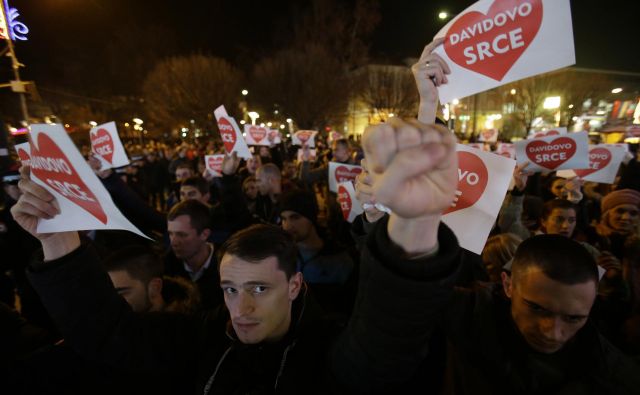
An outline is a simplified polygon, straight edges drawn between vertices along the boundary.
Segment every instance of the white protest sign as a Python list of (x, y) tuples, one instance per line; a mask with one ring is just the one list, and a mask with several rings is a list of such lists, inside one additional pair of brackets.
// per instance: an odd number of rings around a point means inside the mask
[(543, 137), (534, 139), (517, 141), (515, 144), (516, 148), (516, 157), (519, 165), (528, 161), (527, 171), (538, 172), (568, 169), (583, 169), (589, 167), (588, 146), (588, 136), (587, 132), (580, 132), (557, 136)]
[(205, 155), (205, 163), (206, 169), (212, 176), (217, 177), (222, 177), (222, 165), (225, 155), (226, 154), (217, 154), (213, 155)]
[(511, 82), (571, 65), (575, 63), (575, 56), (570, 5), (570, 0), (480, 0), (459, 14), (446, 25), (434, 38), (445, 38), (445, 42), (434, 51), (449, 65), (451, 72), (448, 76), (449, 82), (438, 88), (440, 99), (443, 104)]
[(344, 139), (344, 137), (341, 133), (334, 131), (330, 131), (328, 134), (327, 140), (328, 144), (332, 144), (331, 143), (336, 140)]
[(102, 170), (126, 166), (130, 163), (119, 136), (115, 122), (110, 122), (94, 127), (90, 130), (91, 150), (100, 161), (102, 165)]
[(529, 138), (537, 138), (555, 136), (567, 134), (567, 128), (565, 127), (559, 127), (550, 130), (531, 133), (528, 137)]
[(344, 164), (337, 162), (329, 162), (329, 190), (333, 192), (338, 192), (338, 184), (342, 182), (355, 181), (356, 177), (362, 172), (362, 167), (355, 165)]
[(496, 129), (486, 129), (482, 131), (481, 131), (479, 135), (478, 141), (487, 142), (489, 143), (496, 142), (498, 137), (498, 130)]
[(468, 143), (466, 145), (472, 148), (484, 151), (489, 151), (489, 147), (486, 147), (484, 143)]
[(269, 136), (270, 130), (265, 127), (254, 125), (244, 124), (244, 137), (247, 144), (249, 145), (270, 146)]
[(228, 115), (223, 105), (220, 105), (214, 112), (222, 140), (227, 154), (237, 152), (238, 157), (245, 159), (251, 158), (252, 156), (236, 122), (234, 118)]
[(591, 146), (589, 150), (589, 168), (585, 169), (564, 170), (556, 172), (559, 177), (570, 178), (577, 176), (586, 181), (609, 184), (614, 182), (620, 165), (626, 154), (623, 147), (603, 145), (599, 145)]
[(455, 199), (451, 207), (443, 213), (442, 221), (454, 231), (462, 247), (477, 254), (481, 253), (501, 207), (509, 185), (516, 162), (514, 160), (458, 144), (457, 148), (458, 160), (458, 185)]
[(515, 148), (514, 144), (508, 143), (498, 143), (496, 149), (495, 154), (503, 156), (511, 159), (515, 159)]
[[(28, 158), (31, 162), (31, 179), (56, 197), (61, 213), (51, 219), (39, 219), (37, 229), (38, 233), (47, 233), (82, 230), (97, 230), (116, 229), (127, 230), (144, 237), (147, 237), (141, 232), (123, 216), (113, 202), (110, 196), (100, 181), (75, 146), (62, 126), (45, 124), (30, 125), (30, 150)], [(21, 155), (28, 154), (21, 150)]]
[(25, 143), (15, 144), (14, 148), (22, 164), (23, 165), (30, 166), (30, 146), (29, 141)]
[(293, 134), (292, 139), (292, 145), (304, 146), (305, 144), (311, 148), (315, 148), (315, 137), (318, 132), (310, 130), (299, 130)]
[[(313, 161), (315, 161), (317, 157), (317, 153), (316, 149), (309, 149), (309, 161), (315, 162)], [(297, 157), (298, 163), (304, 162), (303, 161), (303, 156), (304, 154), (303, 149), (298, 149), (297, 153)]]
[(268, 135), (268, 139), (271, 144), (280, 144), (282, 140), (281, 139), (281, 134), (279, 130), (275, 129), (270, 129)]
[(352, 223), (355, 218), (359, 215), (363, 213), (363, 209), (361, 203), (356, 197), (355, 190), (352, 181), (340, 183), (338, 185), (337, 200), (340, 205), (344, 218), (347, 222)]

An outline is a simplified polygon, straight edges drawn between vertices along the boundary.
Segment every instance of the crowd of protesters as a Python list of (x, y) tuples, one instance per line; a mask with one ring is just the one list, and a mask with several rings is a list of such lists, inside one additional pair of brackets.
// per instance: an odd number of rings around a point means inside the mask
[[(127, 143), (131, 166), (105, 171), (86, 149), (87, 160), (122, 213), (154, 242), (123, 231), (90, 231), (37, 234), (36, 219), (58, 215), (52, 196), (30, 180), (27, 166), (3, 174), (4, 205), (0, 219), (0, 355), (0, 393), (55, 394), (80, 393), (183, 393), (216, 394), (318, 393), (597, 394), (640, 394), (640, 170), (636, 146), (613, 186), (528, 172), (526, 164), (515, 167), (512, 185), (481, 256), (462, 249), (452, 231), (440, 221), (456, 190), (455, 136), (436, 120), (437, 87), (447, 82), (448, 66), (431, 50), (438, 42), (428, 45), (413, 69), (421, 99), (417, 121), (392, 120), (369, 128), (361, 141), (316, 136), (317, 156), (286, 143), (255, 148), (252, 159), (240, 160), (235, 154), (224, 157), (221, 177), (214, 177), (204, 168), (204, 155), (223, 153), (222, 144), (149, 142), (145, 147)], [(328, 190), (328, 161), (364, 166), (356, 181), (357, 197), (368, 208), (350, 224), (343, 218), (335, 193)], [(391, 213), (377, 210), (375, 202), (390, 208)]]

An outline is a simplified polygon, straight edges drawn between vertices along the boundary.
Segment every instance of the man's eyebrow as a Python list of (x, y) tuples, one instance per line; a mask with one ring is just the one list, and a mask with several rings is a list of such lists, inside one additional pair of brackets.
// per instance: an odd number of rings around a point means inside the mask
[(538, 308), (547, 312), (554, 313), (555, 315), (555, 313), (540, 305), (532, 301), (523, 298), (523, 301), (530, 306)]
[[(246, 286), (265, 285), (271, 285), (271, 283), (267, 281), (262, 281), (254, 280), (252, 281), (248, 281), (241, 284), (241, 286)], [(233, 281), (227, 280), (223, 280), (219, 283), (223, 286), (234, 286), (236, 285)]]

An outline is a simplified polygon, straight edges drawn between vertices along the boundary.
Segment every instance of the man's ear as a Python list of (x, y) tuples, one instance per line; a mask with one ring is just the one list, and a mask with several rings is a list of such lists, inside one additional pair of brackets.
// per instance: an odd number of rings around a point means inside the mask
[(289, 280), (289, 300), (291, 301), (295, 300), (298, 296), (302, 288), (303, 280), (303, 276), (301, 272), (298, 272), (291, 276)]
[(511, 298), (512, 296), (512, 281), (511, 277), (508, 273), (503, 271), (502, 273), (501, 271), (501, 278), (504, 291), (507, 297)]
[(153, 311), (157, 311), (163, 308), (164, 302), (162, 295), (163, 282), (162, 278), (157, 277), (150, 280), (147, 286), (148, 299), (151, 303)]
[(206, 228), (200, 233), (199, 238), (204, 241), (208, 240), (211, 233), (211, 230), (207, 228)]

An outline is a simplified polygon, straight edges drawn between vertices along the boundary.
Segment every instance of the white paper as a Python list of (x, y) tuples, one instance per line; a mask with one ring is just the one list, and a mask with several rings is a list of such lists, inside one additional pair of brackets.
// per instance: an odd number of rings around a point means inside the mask
[(496, 142), (498, 137), (498, 130), (496, 129), (486, 129), (482, 131), (481, 131), (479, 135), (478, 141), (480, 141), (490, 143)]
[(245, 159), (250, 159), (252, 155), (234, 118), (228, 115), (223, 105), (220, 105), (214, 112), (222, 140), (227, 154), (237, 153), (238, 157)]
[(36, 124), (30, 126), (30, 143), (31, 177), (33, 181), (42, 186), (55, 196), (61, 210), (60, 214), (51, 219), (39, 219), (37, 229), (39, 233), (51, 233), (64, 231), (117, 229), (130, 231), (146, 238), (127, 218), (123, 216), (113, 202), (109, 194), (75, 146), (62, 126), (54, 124)]
[(129, 165), (130, 162), (119, 136), (115, 122), (109, 122), (92, 128), (89, 133), (92, 151), (102, 164), (102, 170), (120, 167)]
[(302, 146), (306, 145), (311, 148), (315, 148), (315, 137), (318, 133), (317, 131), (309, 130), (299, 130), (292, 135), (292, 145)]
[(362, 172), (362, 166), (344, 164), (337, 162), (329, 162), (329, 175), (328, 173), (329, 181), (329, 190), (333, 192), (337, 192), (338, 188), (338, 184), (342, 182), (355, 181), (356, 177)]
[(516, 141), (516, 158), (519, 165), (528, 161), (527, 171), (538, 172), (568, 169), (579, 169), (588, 168), (589, 164), (588, 149), (588, 136), (587, 132), (580, 132), (557, 136), (544, 137), (533, 139)]
[(217, 177), (222, 177), (222, 163), (226, 154), (216, 154), (214, 155), (205, 155), (205, 163), (206, 169), (212, 176)]
[(613, 184), (615, 180), (618, 170), (626, 154), (624, 147), (616, 146), (605, 144), (591, 146), (589, 149), (589, 169), (567, 170), (562, 170), (557, 172), (558, 177), (571, 178), (577, 176), (586, 181), (608, 184)]
[(458, 173), (458, 189), (456, 193), (456, 200), (452, 203), (452, 207), (443, 213), (442, 221), (452, 229), (462, 247), (477, 254), (481, 253), (500, 210), (509, 185), (516, 162), (511, 159), (458, 144), (457, 149), (459, 166)]
[(279, 130), (275, 129), (271, 129), (269, 130), (268, 139), (271, 144), (280, 144), (282, 141), (281, 134)]
[(349, 182), (343, 182), (338, 184), (338, 193), (337, 199), (343, 213), (343, 217), (350, 223), (359, 215), (363, 213), (363, 208), (360, 202), (356, 197), (355, 189), (352, 182), (348, 181)]
[(563, 135), (568, 133), (567, 128), (565, 127), (559, 127), (545, 131), (543, 131), (532, 133), (530, 133), (528, 137), (529, 139), (534, 138), (538, 138), (554, 136)]
[(267, 146), (271, 145), (269, 138), (270, 129), (256, 125), (252, 125), (244, 124), (244, 134), (245, 140), (248, 145)]
[[(459, 14), (438, 33), (435, 38), (447, 37), (445, 43), (434, 50), (449, 66), (452, 72), (448, 76), (449, 83), (438, 87), (440, 100), (443, 104), (511, 82), (571, 65), (575, 63), (575, 55), (570, 7), (570, 0), (524, 0), (518, 1), (480, 0)], [(457, 64), (452, 58), (457, 58)]]
[[(310, 156), (309, 161), (313, 162), (316, 160), (317, 156), (317, 150), (315, 149), (309, 149), (309, 154)], [(298, 163), (304, 162), (303, 161), (303, 149), (299, 148), (297, 152), (297, 157)]]
[(514, 144), (508, 143), (498, 143), (496, 149), (495, 154), (503, 156), (511, 159), (515, 159), (516, 155), (515, 154), (515, 148)]

